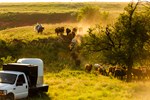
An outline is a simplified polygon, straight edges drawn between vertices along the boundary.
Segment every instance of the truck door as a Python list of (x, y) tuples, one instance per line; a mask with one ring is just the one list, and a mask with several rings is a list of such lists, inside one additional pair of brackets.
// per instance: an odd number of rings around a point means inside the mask
[(25, 77), (22, 73), (21, 75), (19, 75), (16, 83), (16, 87), (15, 91), (16, 99), (19, 99), (24, 98), (28, 96), (28, 83), (26, 79), (25, 81)]

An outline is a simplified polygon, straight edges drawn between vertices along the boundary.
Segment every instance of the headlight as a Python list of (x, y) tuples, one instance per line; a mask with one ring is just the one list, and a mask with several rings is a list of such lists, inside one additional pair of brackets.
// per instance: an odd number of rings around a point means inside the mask
[(7, 90), (0, 90), (0, 95), (7, 95)]

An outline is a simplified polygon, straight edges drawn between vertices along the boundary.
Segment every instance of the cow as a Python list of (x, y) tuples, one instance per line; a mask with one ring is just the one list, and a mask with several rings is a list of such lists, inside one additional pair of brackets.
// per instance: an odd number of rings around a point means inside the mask
[(94, 64), (94, 66), (93, 66), (95, 71), (98, 71), (98, 69), (100, 66), (100, 64)]
[(102, 66), (101, 65), (96, 63), (97, 64), (94, 64), (93, 68), (94, 66), (94, 71), (99, 74), (106, 76), (108, 75), (106, 69), (106, 67)]
[(108, 75), (110, 75), (114, 76), (115, 70), (116, 67), (112, 66), (110, 67), (109, 67), (108, 71)]
[(56, 32), (58, 37), (59, 33), (61, 35), (63, 35), (64, 31), (64, 27), (59, 27), (55, 28), (55, 34)]
[(67, 37), (71, 31), (71, 29), (67, 28), (66, 27), (66, 31)]
[(44, 29), (44, 28), (41, 24), (37, 23), (37, 25), (35, 27), (35, 31), (38, 33), (42, 33)]
[(101, 65), (98, 69), (98, 72), (102, 75), (107, 76), (108, 75), (106, 69), (102, 66)]
[(76, 33), (77, 32), (77, 28), (76, 27), (72, 29), (72, 32)]
[(93, 64), (86, 64), (85, 67), (85, 71), (89, 73), (91, 72), (93, 66), (91, 65)]
[(114, 77), (118, 78), (119, 79), (123, 80), (127, 73), (126, 69), (125, 69), (121, 67), (116, 67), (114, 73)]
[(56, 29), (55, 27), (55, 32), (57, 35), (58, 37), (59, 31), (59, 27), (57, 27)]

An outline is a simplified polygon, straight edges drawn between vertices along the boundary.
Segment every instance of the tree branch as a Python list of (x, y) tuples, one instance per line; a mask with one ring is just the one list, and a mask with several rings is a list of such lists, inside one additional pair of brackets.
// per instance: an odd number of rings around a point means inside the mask
[(111, 38), (110, 33), (108, 29), (108, 27), (106, 27), (106, 32), (105, 32), (108, 38), (111, 43), (112, 46), (115, 47), (115, 45), (112, 39)]

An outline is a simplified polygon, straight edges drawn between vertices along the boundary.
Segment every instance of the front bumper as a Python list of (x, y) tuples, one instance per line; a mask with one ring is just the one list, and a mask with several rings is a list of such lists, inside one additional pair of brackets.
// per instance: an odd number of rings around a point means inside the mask
[(7, 91), (5, 90), (0, 90), (0, 100), (5, 100), (6, 99)]
[(0, 100), (5, 100), (6, 96), (1, 96), (0, 94)]

